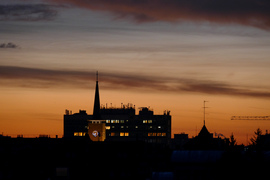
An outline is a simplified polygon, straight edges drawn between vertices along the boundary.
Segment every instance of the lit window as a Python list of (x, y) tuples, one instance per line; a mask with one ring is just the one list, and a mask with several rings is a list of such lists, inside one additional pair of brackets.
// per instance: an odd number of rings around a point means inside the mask
[(117, 135), (113, 132), (109, 135), (111, 136), (115, 136)]
[(125, 121), (128, 122), (128, 120)]
[(162, 133), (162, 136), (166, 136), (166, 133)]
[(128, 126), (125, 127), (128, 128)]
[(115, 128), (115, 126), (112, 126), (112, 128)]
[(152, 120), (148, 120), (148, 123), (152, 123)]
[(121, 128), (124, 128), (124, 126), (121, 126)]
[(120, 136), (125, 136), (125, 133), (124, 132), (120, 132)]
[(111, 120), (111, 123), (116, 123), (116, 120)]
[(115, 120), (115, 123), (119, 123), (119, 120)]
[(110, 120), (106, 120), (106, 123), (110, 123)]
[(147, 120), (143, 120), (143, 123), (147, 123)]
[(125, 121), (124, 120), (120, 120), (120, 123), (124, 123)]
[(157, 136), (161, 136), (161, 133), (157, 133)]
[(148, 136), (156, 136), (156, 133), (148, 133)]
[(161, 129), (161, 126), (158, 126), (159, 129)]
[(135, 128), (138, 128), (138, 126), (135, 126)]
[(108, 130), (110, 130), (110, 126), (108, 126), (104, 127)]
[(151, 129), (152, 129), (152, 126), (148, 127)]
[(129, 132), (125, 132), (125, 136), (129, 136)]
[(86, 133), (84, 132), (74, 132), (74, 136), (85, 136)]

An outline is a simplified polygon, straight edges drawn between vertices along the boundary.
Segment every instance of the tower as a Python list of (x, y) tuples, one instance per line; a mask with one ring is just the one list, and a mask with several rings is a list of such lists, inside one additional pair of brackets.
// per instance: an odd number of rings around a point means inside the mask
[(105, 120), (103, 120), (101, 119), (100, 110), (100, 101), (99, 94), (98, 77), (98, 72), (96, 72), (96, 84), (95, 95), (93, 111), (93, 116), (92, 120), (89, 121), (88, 126), (88, 132), (89, 136), (92, 141), (104, 141), (106, 137)]
[(95, 96), (94, 102), (93, 115), (93, 119), (98, 120), (100, 120), (101, 119), (100, 114), (100, 102), (99, 93), (98, 78), (98, 70), (96, 73), (96, 81)]

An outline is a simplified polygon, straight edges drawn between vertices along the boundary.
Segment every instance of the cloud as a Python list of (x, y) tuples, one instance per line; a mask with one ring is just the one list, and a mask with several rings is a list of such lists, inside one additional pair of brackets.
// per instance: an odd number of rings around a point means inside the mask
[[(240, 96), (263, 98), (270, 98), (270, 91), (267, 90), (263, 91), (252, 90), (252, 88), (245, 88), (232, 85), (226, 83), (206, 80), (162, 77), (150, 76), (143, 76), (130, 74), (110, 73), (102, 73), (100, 79), (103, 89), (116, 90), (114, 89), (127, 90), (125, 89), (140, 91), (147, 91), (152, 92), (152, 91), (172, 93), (196, 93), (221, 95)], [(14, 87), (37, 88), (74, 88), (89, 89), (96, 84), (89, 81), (95, 81), (95, 72), (76, 71), (64, 70), (56, 70), (20, 67), (8, 66), (0, 66), (0, 87)]]
[(10, 42), (8, 43), (4, 43), (0, 44), (0, 48), (17, 48), (19, 47), (15, 44)]
[(5, 5), (0, 5), (0, 21), (30, 21), (49, 20), (53, 20), (57, 15), (56, 7), (58, 7), (54, 5), (40, 4), (9, 4)]
[(53, 2), (71, 4), (83, 8), (87, 8), (94, 11), (98, 11), (111, 12), (116, 15), (117, 18), (129, 18), (134, 20), (137, 22), (152, 22), (159, 21), (174, 22), (189, 21), (198, 22), (205, 21), (215, 23), (221, 23), (228, 24), (233, 23), (250, 26), (254, 26), (270, 30), (270, 0), (114, 0), (116, 1), (108, 0), (48, 0), (46, 1)]

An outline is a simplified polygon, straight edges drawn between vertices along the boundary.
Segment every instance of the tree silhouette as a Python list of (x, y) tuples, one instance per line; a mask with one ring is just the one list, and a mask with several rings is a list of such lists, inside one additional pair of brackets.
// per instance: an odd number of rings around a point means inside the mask
[(257, 150), (257, 151), (262, 149), (263, 144), (262, 140), (263, 142), (262, 137), (262, 131), (259, 127), (254, 133), (255, 135), (250, 139), (251, 143), (251, 145), (252, 149)]
[(236, 140), (234, 137), (233, 133), (232, 133), (229, 140), (229, 146), (231, 147), (235, 147), (237, 145)]

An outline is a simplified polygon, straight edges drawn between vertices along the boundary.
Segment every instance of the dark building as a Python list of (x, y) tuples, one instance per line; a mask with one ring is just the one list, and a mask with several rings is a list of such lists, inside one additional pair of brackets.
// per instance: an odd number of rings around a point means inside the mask
[(214, 138), (212, 133), (209, 132), (205, 125), (205, 121), (204, 124), (201, 130), (197, 136), (191, 139), (184, 145), (185, 149), (190, 150), (221, 150), (225, 149), (228, 145), (228, 138), (225, 138), (223, 139), (219, 137), (218, 138)]
[[(66, 113), (64, 116), (64, 137), (82, 137), (87, 135), (91, 136), (93, 129), (91, 126), (95, 123), (105, 123), (106, 135), (106, 141), (139, 141), (159, 143), (168, 143), (171, 138), (171, 120), (170, 111), (164, 111), (164, 114), (160, 115), (155, 115), (153, 111), (150, 108), (144, 107), (139, 108), (139, 114), (136, 114), (135, 110), (135, 106), (129, 105), (121, 105), (121, 108), (110, 108), (104, 107), (100, 108), (100, 99), (99, 95), (98, 78), (96, 84), (95, 98), (94, 102), (93, 115), (88, 115), (85, 110), (81, 110), (77, 113), (72, 114), (72, 112), (66, 109)], [(98, 134), (96, 130), (94, 134)]]

